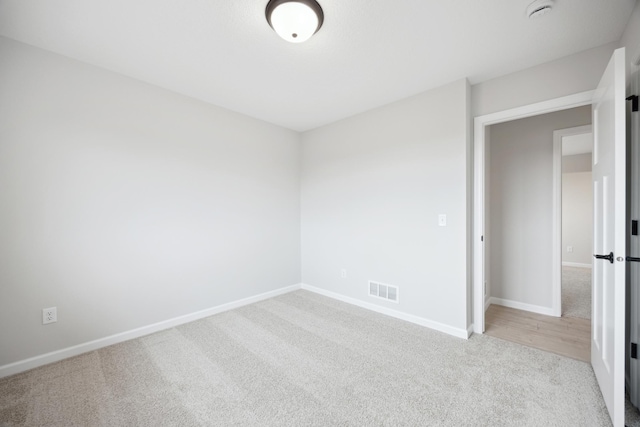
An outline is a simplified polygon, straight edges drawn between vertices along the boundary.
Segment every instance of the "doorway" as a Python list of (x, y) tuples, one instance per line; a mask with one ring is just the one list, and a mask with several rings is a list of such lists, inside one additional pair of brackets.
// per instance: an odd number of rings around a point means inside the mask
[[(569, 136), (567, 128), (590, 125), (592, 113), (590, 105), (573, 108), (495, 124), (489, 127), (486, 143), (486, 161), (490, 166), (486, 168), (485, 207), (487, 215), (485, 241), (485, 259), (486, 305), (493, 304), (544, 315), (560, 317), (561, 235), (562, 180), (561, 157), (562, 134), (556, 133), (561, 128)], [(573, 243), (577, 253), (591, 250), (590, 245), (582, 246), (577, 240)]]
[[(562, 184), (566, 180), (567, 189), (592, 191), (591, 176), (590, 142), (585, 148), (579, 135), (591, 131), (592, 106), (587, 105), (491, 125), (487, 131), (485, 205), (487, 216), (485, 240), (485, 274), (487, 295), (486, 330), (487, 334), (588, 362), (590, 355), (590, 319), (558, 319), (561, 314), (561, 274), (563, 269), (561, 243), (563, 195)], [(569, 237), (571, 255), (580, 255), (581, 267), (591, 260), (591, 222), (581, 229), (576, 217), (591, 219), (591, 202), (586, 199), (586, 212), (579, 212), (584, 209), (585, 198), (569, 197), (568, 212), (573, 214)], [(585, 305), (585, 311), (590, 313), (591, 288), (573, 294), (583, 298), (570, 298), (568, 307)], [(586, 282), (572, 280), (573, 285), (590, 285), (591, 278), (589, 273)], [(566, 169), (574, 172), (563, 176), (562, 164), (563, 157)], [(584, 268), (576, 268), (575, 277)], [(571, 268), (578, 267), (574, 261)]]
[[(492, 125), (582, 106), (591, 105), (594, 95), (594, 90), (573, 95), (475, 118), (474, 123), (474, 133), (475, 137), (474, 148), (474, 174), (474, 253), (482, 256), (474, 256), (474, 332), (483, 333), (485, 329), (485, 321), (484, 317), (485, 309), (489, 302), (485, 272), (485, 263), (490, 260), (485, 260), (485, 244), (484, 235), (487, 225), (485, 207), (485, 189), (486, 178), (485, 158), (488, 147), (489, 127)], [(559, 248), (549, 247), (551, 261), (560, 259)], [(555, 301), (551, 308), (558, 308), (560, 301)]]
[(554, 131), (554, 177), (560, 176), (560, 182), (553, 182), (559, 191), (561, 200), (555, 204), (561, 210), (555, 214), (561, 217), (561, 227), (560, 236), (555, 236), (555, 246), (560, 238), (561, 255), (560, 304), (562, 317), (570, 317), (591, 320), (593, 221), (593, 199), (592, 166), (593, 139), (592, 126), (587, 125)]

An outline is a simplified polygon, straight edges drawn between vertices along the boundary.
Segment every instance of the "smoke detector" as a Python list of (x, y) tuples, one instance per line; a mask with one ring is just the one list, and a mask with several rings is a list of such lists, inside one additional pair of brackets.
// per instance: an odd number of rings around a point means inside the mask
[(527, 15), (529, 19), (537, 18), (541, 16), (550, 12), (554, 4), (554, 0), (536, 0), (530, 4), (527, 8)]

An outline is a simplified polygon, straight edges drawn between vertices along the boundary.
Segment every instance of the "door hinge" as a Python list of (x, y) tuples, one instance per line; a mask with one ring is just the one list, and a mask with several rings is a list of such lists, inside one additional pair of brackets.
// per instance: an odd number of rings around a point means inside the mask
[(632, 101), (632, 112), (638, 112), (639, 108), (639, 99), (638, 95), (632, 95), (628, 97), (625, 100)]
[(631, 353), (630, 357), (633, 359), (637, 359), (637, 343), (631, 343)]
[(484, 240), (484, 236), (481, 236), (481, 242), (485, 241)]

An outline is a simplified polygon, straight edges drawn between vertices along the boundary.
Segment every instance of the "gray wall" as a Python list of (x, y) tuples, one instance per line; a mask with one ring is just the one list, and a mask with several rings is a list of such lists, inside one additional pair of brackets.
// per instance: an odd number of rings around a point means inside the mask
[[(464, 331), (468, 325), (467, 253), (470, 161), (468, 142), (468, 85), (464, 79), (454, 83), (303, 134), (302, 163), (302, 273), (303, 283), (361, 301), (385, 306)], [(367, 283), (369, 279), (400, 286), (400, 301), (398, 305), (368, 297)], [(447, 214), (447, 227), (438, 227), (438, 214)], [(347, 269), (347, 278), (340, 278), (340, 270)]]
[(562, 173), (588, 172), (592, 170), (592, 153), (582, 153), (584, 154), (568, 155), (562, 157)]
[[(115, 74), (0, 37), (0, 259), (0, 365), (126, 331), (300, 282), (299, 134)], [(58, 323), (42, 326), (41, 309), (57, 305)]]
[[(578, 264), (585, 266), (592, 266), (593, 218), (593, 207), (592, 158), (592, 153), (562, 156), (562, 261), (571, 265)], [(572, 246), (573, 252), (568, 251), (568, 246)]]
[(491, 232), (490, 281), (491, 297), (547, 308), (552, 307), (552, 276), (551, 272), (552, 224), (552, 186), (553, 130), (591, 124), (591, 106), (586, 106), (499, 124), (491, 126), (489, 146), (491, 169), (488, 184), (491, 188), (489, 201), (491, 214), (489, 219)]
[[(592, 266), (593, 228), (593, 191), (592, 174), (590, 170), (585, 172), (562, 173), (562, 263), (577, 264), (588, 266)], [(567, 246), (572, 246), (573, 252), (568, 251)]]

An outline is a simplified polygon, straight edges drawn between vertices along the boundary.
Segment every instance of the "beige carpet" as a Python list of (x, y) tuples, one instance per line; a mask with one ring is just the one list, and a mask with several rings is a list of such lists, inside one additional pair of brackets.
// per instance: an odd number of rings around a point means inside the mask
[(576, 317), (586, 319), (591, 319), (591, 269), (587, 268), (567, 267), (562, 267), (562, 316), (569, 317)]
[(592, 370), (588, 364), (482, 335), (463, 340), (348, 305), (304, 291), (292, 293), (0, 380), (0, 425), (95, 426), (197, 426), (609, 426), (610, 422)]

